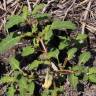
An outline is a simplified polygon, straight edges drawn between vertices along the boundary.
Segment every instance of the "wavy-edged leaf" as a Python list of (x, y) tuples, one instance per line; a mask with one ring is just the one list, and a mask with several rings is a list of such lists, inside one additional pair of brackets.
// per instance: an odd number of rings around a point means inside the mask
[(11, 37), (14, 35), (12, 34), (9, 35), (4, 39), (0, 42), (0, 53), (2, 53), (6, 51), (14, 46), (20, 41), (21, 37), (22, 36), (13, 37), (15, 38)]
[(76, 65), (72, 67), (72, 70), (76, 73), (73, 73), (77, 76), (78, 76), (83, 72), (85, 72), (85, 69), (84, 71), (85, 67), (84, 66), (80, 66)]
[(21, 18), (23, 17), (18, 15), (14, 15), (9, 17), (7, 22), (5, 26), (6, 29), (8, 29), (14, 26), (15, 25), (17, 25), (23, 22), (24, 22), (24, 18)]
[(15, 90), (15, 89), (13, 85), (9, 87), (8, 88), (7, 96), (14, 96)]
[(65, 42), (60, 42), (59, 47), (60, 50), (66, 49), (65, 48), (69, 45), (64, 43)]
[(34, 61), (30, 64), (28, 66), (29, 69), (31, 70), (38, 67), (41, 63), (44, 63), (41, 61), (36, 60)]
[(77, 48), (72, 48), (68, 50), (67, 55), (68, 55), (67, 59), (70, 60), (75, 56), (73, 55), (77, 52)]
[(96, 83), (96, 74), (92, 74), (88, 76), (88, 80), (93, 83)]
[(87, 52), (83, 52), (79, 57), (79, 62), (78, 63), (79, 65), (84, 64), (91, 58), (91, 53), (86, 51)]
[(68, 47), (69, 45), (69, 40), (65, 39), (66, 40), (62, 40), (59, 45), (60, 46), (58, 46), (60, 50), (64, 50), (63, 49)]
[(32, 12), (33, 15), (41, 12), (42, 10), (45, 6), (45, 4), (43, 3), (39, 4), (37, 4), (34, 8)]
[(15, 77), (5, 76), (1, 78), (0, 81), (1, 83), (5, 83), (14, 82), (16, 81), (16, 78)]
[(48, 55), (48, 58), (54, 57), (54, 58), (58, 59), (59, 51), (60, 50), (56, 49), (54, 50), (50, 50), (52, 51), (48, 52), (47, 57)]
[(25, 96), (27, 91), (28, 87), (27, 81), (25, 77), (23, 77), (19, 80), (18, 81), (19, 86), (20, 96)]
[(27, 56), (34, 53), (35, 52), (34, 48), (31, 47), (33, 46), (26, 46), (28, 47), (24, 47), (22, 52), (22, 56)]
[(96, 67), (93, 67), (89, 68), (89, 70), (88, 74), (96, 74)]
[(35, 86), (34, 82), (30, 82), (28, 85), (28, 92), (32, 95), (33, 95), (35, 87)]
[(51, 94), (52, 92), (52, 96), (57, 96), (58, 93), (60, 92), (60, 93), (64, 92), (64, 90), (63, 86), (59, 86), (61, 87), (56, 87), (54, 88), (56, 89), (52, 90)]
[(42, 30), (42, 35), (45, 35), (43, 36), (44, 40), (49, 41), (53, 34), (52, 30), (51, 29), (51, 25), (47, 25), (43, 31)]
[(52, 24), (51, 28), (54, 29), (69, 29), (73, 30), (76, 29), (76, 25), (70, 21), (65, 21), (55, 20)]
[(20, 66), (19, 68), (20, 62), (19, 61), (14, 58), (16, 57), (10, 57), (9, 60), (9, 62), (11, 66), (12, 70), (20, 70)]
[(74, 89), (76, 89), (78, 82), (78, 77), (73, 74), (70, 74), (68, 80), (69, 78), (69, 81), (71, 85)]
[(39, 59), (44, 61), (49, 59), (47, 55), (47, 53), (42, 53), (44, 54), (40, 54), (38, 58), (39, 58)]
[(26, 20), (29, 14), (28, 7), (26, 6), (24, 6), (22, 12), (22, 18), (24, 18)]
[(33, 24), (32, 27), (32, 33), (38, 32), (37, 31), (38, 29), (37, 24)]
[(83, 40), (83, 41), (87, 38), (87, 34), (78, 34), (76, 38), (76, 40), (80, 40), (79, 41)]

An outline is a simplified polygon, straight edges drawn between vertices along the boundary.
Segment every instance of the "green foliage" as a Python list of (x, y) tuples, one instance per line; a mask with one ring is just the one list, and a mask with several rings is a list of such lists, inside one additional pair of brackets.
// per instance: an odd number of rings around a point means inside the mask
[(78, 77), (73, 74), (70, 74), (68, 77), (70, 84), (74, 89), (76, 89), (78, 82)]
[(91, 82), (96, 84), (96, 74), (92, 74), (88, 76), (88, 80)]
[(13, 85), (8, 88), (7, 96), (14, 96), (15, 90), (14, 86)]
[(12, 77), (8, 76), (3, 76), (0, 80), (1, 83), (6, 83), (15, 82), (16, 81), (15, 77), (10, 76)]
[(33, 95), (35, 87), (35, 86), (34, 82), (30, 82), (28, 85), (28, 89), (26, 89), (30, 92), (29, 93)]
[(67, 59), (70, 60), (75, 56), (73, 55), (77, 52), (77, 48), (72, 48), (68, 50), (67, 55), (68, 55)]
[(62, 39), (59, 45), (59, 49), (62, 50), (69, 47), (69, 42), (68, 38), (64, 37), (65, 38), (60, 37), (58, 37)]
[(32, 16), (38, 20), (41, 20), (49, 18), (51, 16), (47, 13), (39, 13)]
[(82, 66), (80, 66), (76, 65), (72, 67), (72, 70), (76, 72), (75, 75), (78, 76), (85, 71), (84, 68), (86, 67)]
[[(43, 79), (39, 77), (41, 76), (44, 77), (45, 75), (45, 80), (44, 85), (41, 80), (41, 82), (42, 86), (41, 86), (44, 90), (39, 94), (42, 96), (59, 96), (58, 94), (63, 92), (64, 94), (64, 90), (63, 86), (61, 82), (64, 82), (67, 78), (70, 83), (71, 87), (73, 87), (73, 89), (76, 89), (78, 83), (84, 81), (88, 81), (94, 83), (96, 83), (96, 68), (94, 67), (86, 67), (84, 64), (88, 62), (91, 57), (91, 53), (87, 51), (83, 51), (80, 55), (76, 54), (77, 50), (81, 49), (82, 51), (81, 44), (76, 41), (85, 41), (88, 36), (85, 34), (77, 34), (77, 36), (69, 37), (71, 36), (59, 33), (60, 31), (61, 30), (66, 29), (67, 33), (67, 29), (74, 30), (76, 29), (76, 25), (73, 22), (69, 21), (54, 20), (50, 18), (52, 16), (47, 13), (42, 13), (43, 7), (44, 9), (45, 4), (37, 4), (33, 9), (32, 14), (29, 14), (27, 6), (23, 6), (22, 14), (18, 15), (14, 15), (9, 17), (7, 22), (6, 25), (6, 30), (13, 27), (15, 25), (21, 26), (19, 25), (23, 23), (25, 24), (23, 25), (27, 25), (33, 30), (31, 30), (27, 32), (22, 32), (20, 36), (17, 36), (17, 34), (10, 33), (10, 34), (5, 37), (7, 38), (2, 39), (0, 43), (0, 54), (5, 53), (10, 49), (14, 47), (14, 51), (18, 51), (13, 57), (11, 56), (10, 55), (7, 59), (8, 64), (10, 64), (11, 68), (8, 67), (8, 71), (10, 70), (10, 74), (9, 71), (8, 74), (1, 77), (0, 80), (1, 83), (6, 83), (8, 86), (6, 91), (8, 96), (12, 96), (17, 95), (15, 91), (19, 91), (18, 95), (21, 96), (33, 96), (34, 95), (34, 91), (37, 91), (37, 85), (35, 85), (34, 81), (37, 83), (36, 81)], [(38, 75), (38, 70), (40, 66), (39, 67), (40, 64), (44, 65), (45, 63), (48, 70), (49, 75), (41, 74), (43, 72), (40, 72), (40, 76)], [(24, 47), (22, 42), (20, 49), (20, 51), (18, 46), (18, 50), (15, 50), (15, 45), (16, 45), (21, 41), (19, 40), (23, 41), (30, 40), (30, 45), (25, 44)], [(56, 47), (55, 46), (51, 47), (54, 37), (58, 37), (58, 43)], [(60, 81), (58, 85), (59, 87), (54, 86), (55, 80), (56, 78), (59, 82)], [(20, 63), (23, 64), (20, 62), (24, 62), (24, 66), (20, 67)], [(18, 58), (18, 54), (20, 57), (17, 61), (15, 57), (16, 55)], [(59, 63), (55, 66), (55, 60)], [(64, 65), (63, 63), (60, 59), (64, 59)], [(58, 31), (58, 34), (54, 34), (55, 31)], [(56, 66), (57, 70), (50, 70), (55, 68)], [(52, 68), (53, 66), (53, 62), (51, 61), (54, 61), (54, 68)], [(69, 61), (70, 65), (66, 66)], [(24, 59), (19, 61), (19, 60), (21, 58), (23, 58)], [(15, 85), (19, 87), (16, 89)], [(29, 22), (27, 22), (31, 20), (32, 19), (33, 21)], [(66, 58), (64, 56), (67, 54)], [(77, 57), (75, 58), (73, 60), (73, 57)], [(62, 76), (66, 78), (61, 78)], [(34, 23), (35, 19), (36, 23)], [(45, 49), (47, 50), (45, 53)], [(57, 42), (55, 39), (54, 41)], [(79, 77), (83, 76), (82, 77), (82, 78)], [(32, 58), (31, 56), (32, 53)], [(54, 79), (53, 77), (54, 74)]]
[(70, 21), (65, 21), (55, 20), (54, 22), (53, 20), (52, 27), (51, 25), (52, 29), (69, 29), (73, 30), (76, 29), (76, 25)]
[(37, 29), (37, 24), (33, 24), (32, 27), (32, 33), (33, 33), (37, 32), (38, 28)]
[(47, 53), (48, 58), (52, 58), (53, 57), (57, 59), (58, 59), (59, 50), (57, 49), (54, 50), (53, 48), (49, 53), (48, 51), (48, 55)]
[(64, 90), (63, 86), (60, 86), (60, 88), (56, 88), (53, 90), (52, 91), (52, 96), (57, 96), (57, 94), (61, 92), (61, 93), (65, 91)]
[(56, 87), (55, 86), (54, 90), (49, 90), (51, 89), (47, 90), (49, 89), (43, 91), (42, 96), (58, 96), (60, 94), (58, 93), (63, 93), (64, 91), (64, 90), (63, 86), (58, 87), (60, 88)]
[(36, 61), (34, 61), (30, 64), (28, 65), (30, 66), (28, 66), (30, 70), (31, 70), (38, 67), (42, 62), (43, 61), (34, 60)]
[(51, 38), (53, 34), (53, 33), (51, 29), (51, 25), (47, 25), (43, 31), (42, 31), (41, 35), (43, 36), (44, 40), (49, 41)]
[(89, 70), (88, 74), (96, 74), (96, 67), (93, 67), (89, 68)]
[(78, 41), (84, 40), (88, 37), (87, 36), (86, 34), (78, 34), (76, 38), (76, 40), (80, 40)]
[(6, 31), (7, 30), (15, 25), (18, 25), (26, 21), (29, 14), (27, 6), (24, 6), (22, 12), (21, 16), (19, 15), (17, 15), (9, 16), (8, 20), (5, 26)]
[(21, 37), (22, 36), (18, 36), (14, 38), (13, 37), (13, 33), (9, 35), (4, 39), (0, 42), (0, 53), (2, 53), (6, 51), (14, 46), (20, 41)]
[(86, 73), (87, 77), (87, 81), (88, 80), (93, 83), (96, 83), (96, 67), (90, 67), (92, 68), (88, 68), (88, 72)]
[(90, 52), (83, 52), (79, 57), (79, 64), (78, 62), (79, 65), (84, 64), (91, 58), (91, 56)]
[(20, 65), (20, 62), (19, 61), (14, 58), (16, 57), (10, 57), (9, 60), (9, 62), (11, 66), (12, 70), (20, 70), (20, 66), (19, 68)]
[(24, 18), (21, 17), (23, 16), (16, 15), (12, 15), (14, 16), (10, 16), (8, 19), (8, 22), (6, 23), (6, 27), (4, 28), (8, 29), (14, 26), (15, 25), (17, 25), (23, 22), (24, 22)]
[(36, 14), (40, 13), (44, 7), (46, 5), (42, 3), (42, 4), (37, 5), (35, 6), (33, 11), (32, 12), (33, 15)]
[(22, 19), (23, 17), (25, 21), (26, 20), (29, 14), (28, 9), (28, 7), (26, 6), (24, 6), (22, 12)]
[(35, 52), (34, 48), (31, 47), (33, 46), (26, 46), (28, 47), (24, 47), (22, 52), (22, 56), (27, 56)]
[(25, 77), (21, 77), (20, 81), (19, 79), (18, 81), (20, 93), (20, 96), (24, 96), (26, 94), (28, 87), (27, 81)]

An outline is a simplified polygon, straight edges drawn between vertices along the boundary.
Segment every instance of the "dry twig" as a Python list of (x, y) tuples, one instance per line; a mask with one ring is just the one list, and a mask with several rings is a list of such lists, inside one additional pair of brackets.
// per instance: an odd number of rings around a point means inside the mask
[(32, 6), (34, 7), (42, 1), (40, 0), (36, 0), (35, 4)]
[(32, 11), (29, 0), (27, 0), (28, 7), (30, 14)]
[(73, 1), (73, 2), (68, 9), (67, 9), (63, 18), (63, 21), (65, 19), (68, 13), (69, 12), (76, 1), (76, 0)]
[(81, 33), (84, 34), (85, 30), (86, 22), (85, 22), (87, 18), (89, 10), (88, 12), (89, 9), (90, 11), (90, 5), (91, 7), (92, 0), (89, 0), (88, 6), (87, 7), (84, 13), (84, 17), (83, 20), (84, 22), (82, 24), (82, 29)]

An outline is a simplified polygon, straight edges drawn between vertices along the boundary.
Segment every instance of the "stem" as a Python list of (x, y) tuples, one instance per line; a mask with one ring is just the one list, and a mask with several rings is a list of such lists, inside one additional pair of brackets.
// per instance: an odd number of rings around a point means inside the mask
[(32, 11), (29, 0), (27, 0), (28, 7), (30, 14)]
[(64, 68), (65, 67), (68, 61), (68, 59), (66, 57), (63, 64)]
[[(89, 0), (89, 2), (86, 9), (84, 13), (84, 17), (83, 21), (85, 22), (82, 22), (82, 27), (81, 34), (84, 34), (85, 32), (86, 22), (89, 10), (91, 6), (93, 0)], [(83, 43), (83, 41), (80, 41), (80, 43)]]
[(44, 43), (42, 39), (40, 37), (39, 40), (42, 46), (45, 53), (47, 53), (47, 48), (46, 48)]

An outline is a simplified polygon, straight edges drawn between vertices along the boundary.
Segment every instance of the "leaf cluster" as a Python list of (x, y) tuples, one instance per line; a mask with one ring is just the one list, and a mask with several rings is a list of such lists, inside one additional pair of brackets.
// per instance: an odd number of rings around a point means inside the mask
[[(49, 14), (43, 13), (42, 15), (41, 11), (45, 5), (46, 4), (41, 4), (35, 6), (31, 14), (28, 12), (28, 8), (25, 6), (23, 7), (22, 14), (18, 15), (14, 15), (9, 17), (7, 22), (6, 25), (6, 29), (7, 31), (15, 25), (21, 26), (22, 23), (26, 24), (30, 17), (38, 22), (34, 23), (30, 26), (32, 30), (29, 32), (25, 32), (18, 36), (19, 35), (14, 36), (15, 33), (9, 33), (0, 43), (0, 54), (6, 52), (11, 49), (15, 46), (22, 42), (22, 38), (25, 41), (26, 37), (30, 38), (31, 43), (30, 44), (26, 46), (21, 48), (20, 54), (23, 58), (40, 53), (41, 54), (32, 61), (25, 66), (21, 67), (21, 62), (16, 57), (16, 55), (12, 56), (9, 56), (8, 61), (9, 64), (11, 68), (10, 69), (11, 74), (8, 73), (0, 78), (0, 82), (3, 84), (7, 84), (8, 86), (6, 92), (8, 96), (13, 96), (15, 95), (17, 90), (19, 90), (19, 96), (35, 96), (34, 94), (34, 90), (36, 90), (36, 85), (35, 83), (38, 78), (39, 80), (39, 76), (36, 77), (36, 72), (38, 72), (38, 69), (41, 64), (42, 68), (43, 68), (44, 64), (46, 66), (48, 70), (44, 73), (45, 78), (43, 78), (44, 84), (42, 82), (42, 88), (44, 89), (41, 93), (40, 92), (41, 96), (57, 96), (59, 92), (60, 93), (64, 93), (64, 89), (62, 83), (60, 82), (64, 82), (67, 78), (69, 81), (71, 86), (75, 89), (77, 88), (77, 85), (83, 81), (91, 82), (96, 83), (96, 68), (94, 67), (87, 67), (85, 66), (91, 58), (91, 54), (88, 50), (84, 51), (83, 49), (82, 53), (80, 50), (84, 48), (81, 47), (85, 47), (84, 45), (79, 42), (83, 39), (84, 43), (86, 42), (87, 34), (77, 34), (77, 36), (71, 37), (68, 35), (58, 35), (60, 31), (65, 32), (65, 30), (70, 30), (70, 32), (71, 32), (75, 31), (76, 27), (76, 23), (75, 25), (72, 21), (66, 21), (56, 20), (52, 19), (50, 22), (50, 18), (52, 18)], [(54, 84), (56, 79), (55, 75), (57, 74), (60, 86), (58, 88), (57, 85), (53, 87), (52, 88), (53, 82)], [(66, 52), (66, 56), (62, 58), (64, 62), (61, 62), (59, 56), (62, 51)], [(40, 26), (40, 22), (44, 21), (49, 20), (48, 24), (47, 24)], [(56, 43), (59, 41), (59, 42), (56, 47), (52, 41)], [(71, 66), (66, 65), (69, 61), (71, 65)], [(54, 63), (53, 60), (57, 61), (57, 65)], [(42, 28), (42, 30), (39, 30), (38, 26)], [(82, 79), (80, 78), (81, 74), (83, 74)], [(58, 38), (58, 40), (54, 39), (55, 37)], [(58, 32), (58, 34), (56, 34), (56, 29)], [(29, 71), (31, 75), (28, 74)], [(16, 88), (15, 85), (19, 87)], [(79, 51), (79, 55), (77, 54)], [(74, 63), (70, 62), (74, 61)], [(27, 68), (27, 72), (25, 72), (26, 70)]]

